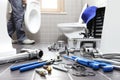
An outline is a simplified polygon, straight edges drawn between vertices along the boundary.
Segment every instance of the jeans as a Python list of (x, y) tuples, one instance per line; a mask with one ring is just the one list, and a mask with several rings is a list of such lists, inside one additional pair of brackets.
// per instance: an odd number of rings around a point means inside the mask
[(11, 16), (9, 20), (7, 25), (8, 29), (8, 33), (11, 38), (12, 38), (12, 36), (16, 30), (16, 32), (17, 40), (20, 41), (22, 41), (27, 38), (26, 37), (23, 27), (24, 15), (24, 8), (22, 2), (22, 0), (9, 0), (10, 4), (11, 4), (12, 10)]

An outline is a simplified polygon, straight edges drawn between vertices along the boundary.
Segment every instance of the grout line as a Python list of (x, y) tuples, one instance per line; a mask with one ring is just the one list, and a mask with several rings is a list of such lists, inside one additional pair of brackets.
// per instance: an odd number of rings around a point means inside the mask
[(70, 74), (69, 72), (67, 73), (70, 79), (70, 80), (74, 80)]
[(98, 71), (98, 73), (99, 73), (103, 76), (109, 80), (113, 80), (101, 72)]
[(36, 75), (35, 70), (32, 75), (32, 76), (31, 80), (35, 80), (35, 73)]
[(2, 76), (2, 74), (6, 72), (9, 68), (15, 64), (16, 63), (13, 64), (5, 69), (5, 70), (0, 73), (0, 76)]

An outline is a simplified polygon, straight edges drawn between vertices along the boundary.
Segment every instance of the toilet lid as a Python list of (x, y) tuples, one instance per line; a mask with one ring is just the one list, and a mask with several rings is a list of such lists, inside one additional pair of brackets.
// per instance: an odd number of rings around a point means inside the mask
[(39, 31), (41, 23), (41, 19), (40, 6), (38, 6), (35, 4), (29, 5), (31, 4), (27, 4), (27, 5), (24, 18), (25, 22), (25, 26), (28, 31), (33, 34), (37, 33)]

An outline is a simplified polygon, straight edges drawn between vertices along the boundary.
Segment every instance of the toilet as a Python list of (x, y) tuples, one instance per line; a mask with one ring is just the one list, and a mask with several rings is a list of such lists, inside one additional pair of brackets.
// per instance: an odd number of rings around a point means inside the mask
[(33, 34), (37, 33), (39, 31), (41, 23), (41, 16), (40, 5), (40, 1), (38, 0), (27, 0), (27, 4), (24, 18), (25, 26), (28, 31)]
[(83, 22), (82, 17), (81, 19), (82, 14), (87, 7), (88, 4), (86, 2), (83, 7), (80, 15), (79, 18), (78, 22), (68, 23), (60, 23), (56, 26), (61, 30), (61, 33), (62, 31), (64, 35), (75, 32), (76, 32), (80, 33), (77, 31), (81, 31), (80, 32), (84, 30), (86, 28), (86, 24), (84, 23)]
[(61, 23), (56, 26), (64, 33), (62, 34), (64, 34), (68, 33), (66, 34), (71, 33), (78, 31), (82, 31), (86, 28), (86, 24), (84, 23), (80, 24), (82, 23)]

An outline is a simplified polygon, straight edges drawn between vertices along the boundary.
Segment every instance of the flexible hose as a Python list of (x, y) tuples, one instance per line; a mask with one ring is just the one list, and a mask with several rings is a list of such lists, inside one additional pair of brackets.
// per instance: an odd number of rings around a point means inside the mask
[(102, 61), (110, 63), (114, 65), (116, 65), (120, 66), (120, 62), (115, 61), (106, 59), (100, 58), (95, 58), (92, 60), (101, 61)]

